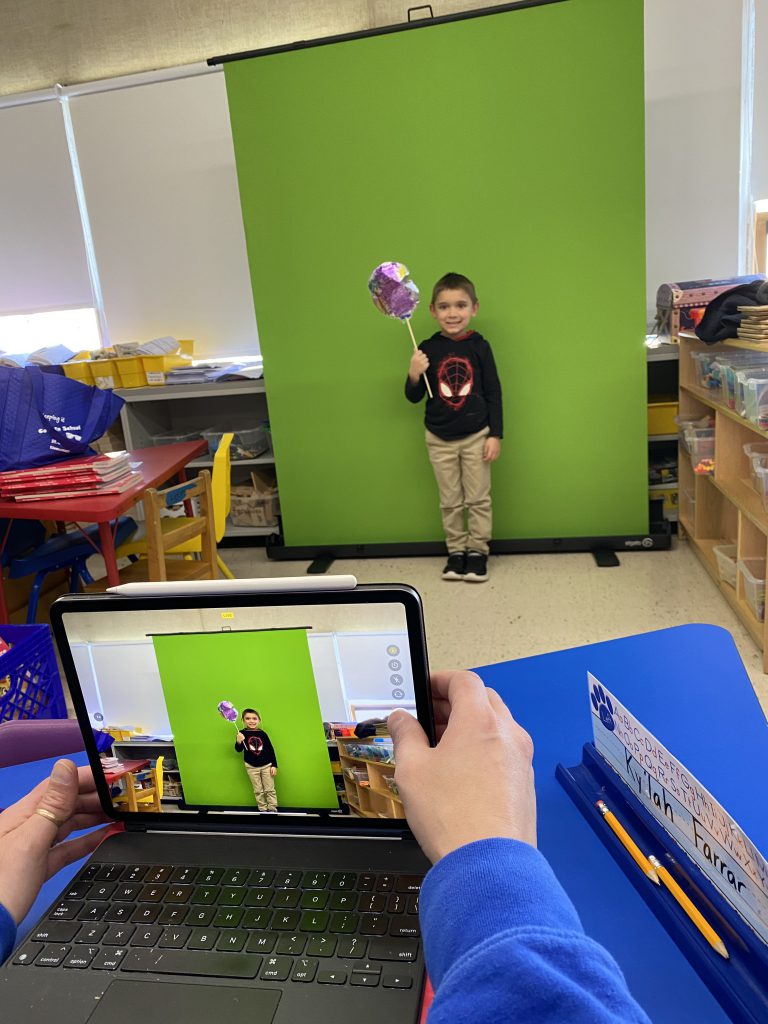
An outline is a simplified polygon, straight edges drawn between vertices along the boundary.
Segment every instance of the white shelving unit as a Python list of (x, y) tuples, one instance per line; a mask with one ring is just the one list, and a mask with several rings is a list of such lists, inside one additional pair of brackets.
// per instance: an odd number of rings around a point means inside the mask
[[(121, 414), (126, 447), (132, 449), (152, 446), (157, 436), (172, 434), (180, 435), (208, 430), (235, 431), (249, 429), (269, 418), (264, 380), (253, 380), (206, 384), (175, 385), (115, 390), (125, 401)], [(275, 466), (273, 454), (266, 454), (258, 458), (232, 462), (232, 484), (246, 483), (253, 466)], [(236, 526), (228, 521), (224, 538), (261, 537), (279, 532), (279, 527)], [(188, 469), (212, 468), (213, 458), (203, 456), (189, 463)]]

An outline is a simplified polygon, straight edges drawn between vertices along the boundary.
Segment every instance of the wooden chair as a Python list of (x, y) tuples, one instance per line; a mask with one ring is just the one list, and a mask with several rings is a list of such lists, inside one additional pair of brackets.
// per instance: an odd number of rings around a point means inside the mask
[[(147, 557), (133, 563), (121, 572), (121, 582), (140, 582), (180, 581), (218, 578), (217, 555), (210, 472), (204, 469), (196, 479), (163, 490), (147, 489), (143, 499), (145, 522)], [(195, 498), (199, 499), (199, 514), (195, 516), (161, 516), (161, 512)], [(199, 538), (200, 558), (186, 557), (175, 549), (194, 538)]]
[[(155, 767), (150, 770), (150, 785), (139, 789), (133, 789), (131, 793), (124, 793), (112, 798), (113, 805), (127, 807), (131, 810), (148, 810), (160, 812), (164, 786), (163, 766), (164, 756), (162, 755), (157, 758)], [(128, 775), (126, 785), (133, 786), (133, 775)]]

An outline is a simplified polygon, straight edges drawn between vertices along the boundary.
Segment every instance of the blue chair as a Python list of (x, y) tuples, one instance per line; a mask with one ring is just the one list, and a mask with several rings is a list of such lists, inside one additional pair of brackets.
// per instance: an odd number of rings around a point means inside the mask
[[(97, 524), (90, 524), (81, 530), (74, 530), (52, 536), (31, 550), (11, 559), (8, 566), (8, 579), (18, 579), (34, 574), (28, 605), (27, 624), (35, 623), (42, 583), (49, 573), (64, 569), (70, 571), (70, 592), (78, 592), (80, 580), (86, 585), (95, 582), (86, 567), (87, 559), (99, 552), (99, 533)], [(123, 516), (118, 519), (115, 534), (115, 547), (128, 540), (137, 531), (137, 524), (131, 517)]]

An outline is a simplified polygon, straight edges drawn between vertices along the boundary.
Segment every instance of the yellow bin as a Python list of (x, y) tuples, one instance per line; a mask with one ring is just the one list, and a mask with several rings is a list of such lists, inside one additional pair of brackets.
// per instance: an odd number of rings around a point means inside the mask
[(678, 429), (675, 419), (678, 414), (678, 401), (674, 399), (648, 403), (648, 435), (665, 435), (676, 434)]

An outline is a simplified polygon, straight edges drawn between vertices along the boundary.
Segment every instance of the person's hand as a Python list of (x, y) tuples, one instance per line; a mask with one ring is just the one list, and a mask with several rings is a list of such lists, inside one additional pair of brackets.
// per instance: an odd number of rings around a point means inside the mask
[(415, 385), (418, 381), (420, 376), (425, 373), (429, 366), (429, 359), (422, 350), (418, 349), (413, 352), (410, 362), (408, 375), (410, 380)]
[(501, 450), (501, 442), (500, 438), (488, 436), (485, 441), (482, 459), (487, 462), (495, 461), (500, 456)]
[(245, 740), (244, 734), (240, 731), (238, 731), (236, 739), (237, 744), (244, 744)]
[[(26, 796), (0, 814), (0, 901), (18, 924), (25, 917), (44, 882), (63, 867), (91, 853), (103, 839), (105, 830), (96, 831), (67, 842), (62, 842), (71, 832), (88, 828), (110, 820), (102, 811), (90, 767), (77, 768), (72, 761), (63, 759), (56, 762), (50, 777), (42, 782)], [(56, 821), (38, 813), (38, 808), (50, 813)]]
[(270, 766), (270, 773), (272, 777), (276, 776), (277, 772), (277, 768), (274, 766)]
[(431, 681), (438, 742), (432, 749), (419, 723), (407, 712), (398, 709), (389, 716), (388, 727), (394, 743), (395, 778), (410, 827), (428, 858), (434, 863), (461, 846), (484, 838), (507, 837), (536, 845), (536, 807), (532, 764), (533, 746), (529, 735), (517, 724), (499, 696), (473, 672), (434, 672)]

